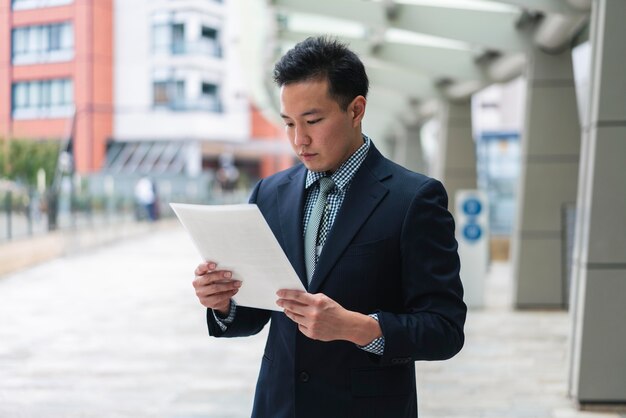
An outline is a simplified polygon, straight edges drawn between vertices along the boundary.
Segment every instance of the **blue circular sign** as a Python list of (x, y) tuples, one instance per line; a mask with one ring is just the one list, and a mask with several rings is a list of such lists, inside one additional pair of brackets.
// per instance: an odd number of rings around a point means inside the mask
[(479, 240), (482, 235), (482, 229), (479, 224), (473, 223), (468, 223), (463, 229), (463, 235), (467, 240), (472, 242), (475, 241)]
[(474, 216), (478, 215), (481, 211), (482, 209), (482, 205), (480, 201), (478, 199), (474, 198), (468, 198), (463, 204), (463, 211), (466, 215), (470, 216)]

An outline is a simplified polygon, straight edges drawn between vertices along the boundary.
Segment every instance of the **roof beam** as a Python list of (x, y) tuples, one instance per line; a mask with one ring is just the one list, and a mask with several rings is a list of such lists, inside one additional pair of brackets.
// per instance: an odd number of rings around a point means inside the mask
[[(448, 49), (426, 46), (385, 42), (374, 46), (368, 41), (361, 39), (342, 37), (337, 37), (342, 41), (347, 43), (353, 51), (357, 53), (362, 59), (376, 59), (420, 73), (437, 80), (441, 79), (464, 80), (486, 80), (486, 76), (480, 67), (475, 64), (474, 52), (468, 51)], [(286, 42), (298, 42), (309, 36), (317, 36), (322, 34), (288, 31), (280, 31), (279, 40)]]
[(489, 1), (506, 4), (518, 7), (521, 9), (538, 11), (546, 13), (553, 13), (569, 15), (574, 14), (580, 14), (582, 10), (574, 7), (569, 1), (561, 0), (486, 0)]
[(514, 28), (520, 13), (512, 13), (450, 8), (412, 4), (394, 4), (393, 13), (389, 13), (384, 2), (378, 2), (358, 0), (343, 0), (339, 2), (331, 0), (273, 0), (274, 5), (281, 10), (321, 15), (348, 20), (357, 21), (370, 28), (382, 28), (389, 27), (458, 41), (487, 48), (508, 51), (520, 51), (526, 49), (529, 40)]
[(439, 96), (439, 91), (435, 86), (432, 78), (423, 75), (390, 65), (383, 65), (376, 60), (365, 59), (364, 63), (367, 68), (367, 73), (371, 84), (375, 86), (380, 86), (403, 94), (407, 94), (417, 99), (421, 99)]
[(516, 30), (515, 24), (519, 17), (519, 13), (492, 12), (488, 11), (448, 8), (432, 6), (405, 4), (397, 4), (397, 16), (389, 22), (389, 27), (460, 41), (490, 49), (505, 51), (521, 51), (528, 48), (529, 40), (523, 33)]

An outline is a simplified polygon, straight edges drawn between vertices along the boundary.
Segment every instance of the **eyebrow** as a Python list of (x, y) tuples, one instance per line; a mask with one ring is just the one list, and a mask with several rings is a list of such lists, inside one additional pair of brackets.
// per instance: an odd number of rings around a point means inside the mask
[[(309, 110), (308, 110), (299, 115), (302, 117), (303, 116), (309, 116), (315, 114), (317, 114), (321, 112), (321, 110), (316, 108), (314, 108)], [(290, 119), (291, 117), (282, 113), (279, 115), (284, 119)]]

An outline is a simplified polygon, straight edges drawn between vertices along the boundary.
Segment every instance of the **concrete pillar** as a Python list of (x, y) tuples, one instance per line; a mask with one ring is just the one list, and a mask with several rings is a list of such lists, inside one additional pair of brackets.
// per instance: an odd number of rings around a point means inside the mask
[(395, 152), (394, 160), (410, 170), (421, 173), (426, 173), (426, 168), (425, 161), (420, 134), (421, 124), (417, 123), (408, 124), (402, 123), (398, 123), (396, 130), (397, 146)]
[(571, 355), (570, 392), (580, 403), (626, 403), (626, 160), (626, 74), (623, 70), (626, 60), (626, 32), (623, 23), (626, 18), (626, 1), (598, 0), (593, 2), (591, 29), (592, 55), (590, 106), (588, 122), (583, 128), (581, 165), (574, 258), (574, 279), (572, 316), (574, 324)]
[(512, 236), (512, 263), (515, 286), (514, 304), (520, 308), (548, 307), (563, 308), (567, 305), (568, 289), (564, 265), (565, 253), (564, 230), (563, 226), (565, 209), (575, 205), (576, 199), (580, 146), (580, 124), (578, 116), (571, 55), (569, 50), (559, 55), (548, 55), (539, 51), (530, 52), (527, 73), (527, 89), (525, 117), (520, 166), (520, 176), (517, 193), (518, 200), (516, 221)]
[(434, 176), (443, 182), (449, 195), (449, 208), (455, 208), (454, 196), (458, 189), (477, 189), (476, 149), (472, 134), (471, 113), (471, 99), (458, 102), (446, 102), (441, 106), (440, 115), (440, 141), (438, 149), (437, 163), (434, 172)]

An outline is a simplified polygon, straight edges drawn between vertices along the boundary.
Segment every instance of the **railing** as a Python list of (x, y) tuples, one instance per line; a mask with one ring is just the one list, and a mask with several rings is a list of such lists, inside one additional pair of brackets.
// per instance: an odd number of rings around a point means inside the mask
[[(218, 187), (211, 187), (209, 192), (201, 193), (200, 189), (208, 190), (207, 183), (188, 181), (170, 182), (162, 180), (156, 184), (160, 186), (156, 202), (156, 217), (150, 216), (146, 207), (136, 202), (131, 186), (132, 181), (125, 190), (120, 182), (116, 185), (120, 193), (92, 192), (88, 187), (76, 188), (68, 181), (63, 182), (58, 195), (38, 192), (35, 188), (18, 187), (0, 188), (0, 244), (13, 240), (42, 235), (55, 230), (66, 230), (103, 227), (122, 223), (147, 222), (174, 216), (168, 202), (208, 204), (230, 204), (246, 202), (250, 190), (221, 191)], [(96, 178), (92, 178), (92, 186), (98, 183)]]
[[(135, 215), (135, 206), (133, 201), (128, 199), (114, 196), (109, 199), (99, 198), (87, 195), (74, 196), (64, 195), (57, 197), (41, 194), (32, 190), (10, 190), (8, 191), (0, 191), (0, 243), (12, 240), (41, 235), (53, 230), (103, 226), (126, 222), (132, 222), (138, 219)], [(56, 197), (58, 204), (53, 203)]]

